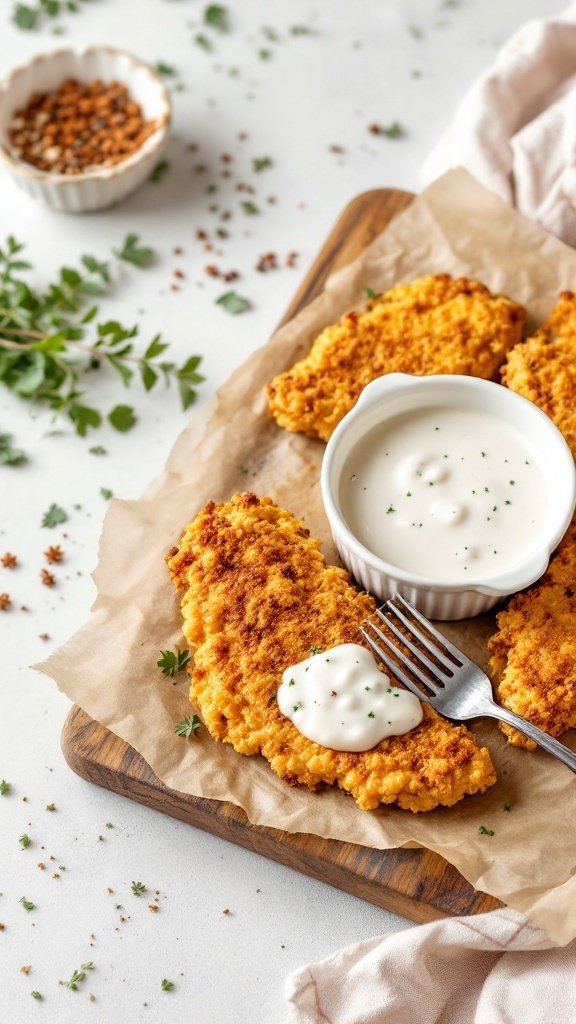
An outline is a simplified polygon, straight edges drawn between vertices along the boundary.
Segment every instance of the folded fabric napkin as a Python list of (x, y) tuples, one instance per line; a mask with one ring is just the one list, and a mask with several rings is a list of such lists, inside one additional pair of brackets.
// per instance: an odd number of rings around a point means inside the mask
[(448, 919), (365, 941), (340, 951), (319, 963), (302, 967), (286, 980), (290, 1024), (571, 1024), (576, 1018), (576, 943), (557, 948), (547, 935), (513, 910), (505, 908), (481, 915)]
[(464, 166), (484, 185), (516, 207), (519, 211), (571, 245), (576, 245), (576, 3), (572, 3), (564, 12), (543, 20), (529, 22), (513, 35), (498, 55), (494, 63), (473, 85), (460, 103), (451, 125), (425, 162), (422, 172), (423, 183), (427, 184), (452, 167)]

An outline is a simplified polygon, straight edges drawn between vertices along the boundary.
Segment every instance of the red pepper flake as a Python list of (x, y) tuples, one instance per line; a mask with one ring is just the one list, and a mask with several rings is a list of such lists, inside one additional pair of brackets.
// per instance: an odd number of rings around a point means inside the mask
[(45, 863), (43, 862), (38, 862), (37, 867), (41, 870), (45, 870)]
[(209, 237), (206, 231), (202, 230), (203, 229), (200, 229), (196, 230), (195, 235), (196, 239), (201, 240), (201, 241), (205, 240)]
[(8, 593), (0, 593), (0, 611), (7, 611), (10, 607), (11, 603), (11, 599)]
[(7, 551), (0, 559), (2, 566), (8, 569), (12, 569), (16, 567), (18, 563), (17, 557), (13, 554)]
[(299, 252), (293, 251), (287, 255), (286, 260), (286, 266), (292, 268), (296, 265), (296, 261), (297, 261), (299, 257)]
[(215, 265), (207, 265), (204, 269), (206, 274), (211, 277), (220, 277), (220, 272)]
[(175, 269), (173, 272), (173, 276), (174, 276), (179, 279), (185, 279), (185, 275), (183, 271), (180, 269)]
[(0, 932), (1, 932), (5, 931), (5, 927), (4, 923), (0, 922)]
[(232, 282), (238, 280), (240, 277), (239, 271), (232, 270), (227, 272), (222, 275), (224, 282)]
[(44, 553), (45, 556), (49, 564), (60, 563), (63, 558), (63, 553), (59, 545), (54, 546), (50, 546)]
[(155, 912), (159, 911), (159, 906), (155, 904), (149, 904), (148, 906), (149, 910)]
[(273, 252), (268, 252), (261, 256), (255, 266), (256, 270), (262, 273), (264, 273), (278, 268), (278, 263), (276, 254)]
[(47, 570), (46, 569), (42, 569), (40, 574), (43, 585), (51, 588), (51, 587), (55, 586), (56, 581), (54, 575)]

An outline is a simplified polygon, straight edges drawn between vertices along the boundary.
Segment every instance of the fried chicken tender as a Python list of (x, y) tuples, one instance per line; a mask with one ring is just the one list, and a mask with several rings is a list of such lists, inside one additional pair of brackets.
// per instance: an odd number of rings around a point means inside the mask
[(524, 308), (504, 296), (494, 295), (481, 283), (466, 278), (454, 279), (446, 274), (418, 278), (408, 284), (399, 285), (369, 301), (364, 313), (349, 312), (337, 323), (326, 327), (314, 342), (308, 355), (285, 372), (275, 377), (266, 387), (270, 411), (281, 427), (327, 441), (338, 423), (354, 405), (362, 389), (373, 379), (390, 372), (404, 372), (419, 375), (442, 374), (465, 374), (489, 379), (494, 377), (506, 354), (521, 338), (525, 316)]
[(516, 345), (508, 354), (506, 363), (502, 371), (502, 383), (536, 404), (557, 424), (576, 458), (576, 294), (570, 291), (560, 293), (559, 300), (544, 325), (524, 343)]
[(358, 627), (375, 609), (373, 598), (352, 588), (345, 570), (326, 565), (318, 543), (292, 514), (273, 504), (273, 500), (245, 492), (220, 505), (210, 502), (185, 530), (180, 541), (166, 558), (173, 581), (182, 594), (183, 631), (190, 646), (196, 648), (191, 676), (190, 699), (199, 710), (210, 735), (245, 755), (263, 754), (274, 772), (290, 785), (302, 784), (315, 792), (323, 784), (335, 784), (352, 795), (361, 809), (374, 809), (381, 803), (393, 803), (413, 811), (429, 811), (440, 804), (450, 806), (467, 794), (482, 792), (496, 781), (488, 750), (478, 747), (471, 732), (440, 717), (425, 703), (423, 723), (403, 736), (387, 738), (365, 753), (336, 752), (305, 738), (278, 709), (276, 695), (284, 669), (307, 658), (313, 645), (325, 648), (359, 640)]
[[(576, 727), (576, 521), (573, 522), (540, 582), (513, 598), (506, 609), (497, 616), (498, 632), (489, 640), (490, 668), (497, 685), (496, 691), (499, 702), (553, 736), (559, 736), (567, 729)], [(535, 750), (536, 744), (511, 727), (501, 723), (501, 728), (511, 744)]]

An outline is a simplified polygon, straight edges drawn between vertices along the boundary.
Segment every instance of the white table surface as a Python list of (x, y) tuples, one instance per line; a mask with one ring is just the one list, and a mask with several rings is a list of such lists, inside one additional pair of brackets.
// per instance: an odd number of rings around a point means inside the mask
[[(279, 865), (82, 781), (64, 764), (59, 734), (70, 704), (49, 680), (27, 667), (60, 644), (87, 618), (94, 594), (91, 576), (105, 504), (100, 486), (123, 498), (135, 497), (159, 470), (186, 419), (174, 394), (161, 389), (143, 397), (135, 386), (129, 393), (107, 372), (94, 385), (103, 408), (125, 400), (137, 408), (139, 424), (127, 435), (103, 428), (89, 442), (76, 437), (64, 420), (55, 427), (48, 412), (37, 412), (0, 390), (0, 424), (31, 457), (24, 468), (0, 468), (0, 553), (14, 551), (21, 565), (15, 572), (0, 568), (0, 590), (11, 593), (13, 610), (0, 616), (0, 776), (12, 784), (11, 794), (0, 798), (0, 1016), (1, 1022), (189, 1022), (193, 1024), (274, 1024), (285, 1019), (283, 979), (295, 967), (358, 940), (408, 926), (408, 922)], [(159, 253), (153, 269), (120, 268), (112, 295), (101, 308), (127, 322), (141, 322), (144, 339), (161, 329), (178, 359), (201, 352), (206, 379), (199, 401), (205, 401), (239, 364), (269, 337), (321, 243), (346, 202), (364, 190), (388, 185), (417, 191), (420, 164), (446, 124), (460, 96), (514, 29), (530, 17), (551, 15), (563, 7), (552, 0), (356, 0), (281, 0), (230, 2), (231, 32), (215, 38), (210, 55), (193, 44), (204, 6), (201, 0), (94, 0), (61, 20), (66, 33), (22, 32), (10, 24), (11, 0), (0, 4), (0, 71), (38, 52), (73, 43), (112, 44), (175, 66), (186, 89), (174, 95), (175, 119), (168, 174), (160, 184), (148, 184), (121, 206), (94, 215), (56, 215), (24, 195), (3, 174), (0, 195), (0, 233), (25, 241), (38, 284), (86, 251), (104, 258), (132, 230)], [(209, 262), (243, 272), (235, 288), (254, 303), (251, 313), (230, 317), (213, 302), (228, 287), (204, 274)], [(235, 212), (219, 254), (204, 253), (195, 230), (213, 230), (220, 221), (207, 208), (213, 201)], [(39, 573), (47, 543), (61, 543), (66, 555), (53, 590), (40, 586)], [(256, 258), (269, 250), (300, 253), (296, 268), (257, 274)], [(238, 179), (253, 183), (261, 215), (249, 218), (239, 209)], [(51, 531), (39, 528), (43, 512), (54, 501), (69, 511), (69, 522)], [(394, 141), (369, 134), (368, 123), (397, 121), (405, 127), (406, 137)], [(75, 993), (57, 984), (83, 962), (93, 960), (94, 969)], [(270, 155), (275, 166), (259, 174), (251, 172), (251, 158)], [(179, 293), (169, 289), (176, 266), (187, 275)], [(129, 891), (132, 879), (145, 882), (149, 893), (138, 899)], [(232, 178), (222, 178), (222, 153), (233, 154)], [(293, 36), (288, 30), (299, 23), (313, 27), (313, 35)], [(102, 443), (110, 454), (96, 459), (87, 448)], [(154, 890), (160, 890), (160, 912), (147, 909)], [(262, 26), (275, 28), (281, 41), (266, 41)], [(23, 895), (38, 906), (28, 914), (18, 902)], [(23, 851), (17, 839), (28, 832), (33, 844)], [(163, 977), (175, 982), (171, 993), (160, 990)], [(205, 193), (209, 183), (220, 185), (216, 197)], [(262, 47), (272, 52), (267, 62), (257, 55)], [(42, 992), (41, 1004), (30, 998), (32, 989)], [(330, 151), (333, 144), (345, 147), (343, 156)]]

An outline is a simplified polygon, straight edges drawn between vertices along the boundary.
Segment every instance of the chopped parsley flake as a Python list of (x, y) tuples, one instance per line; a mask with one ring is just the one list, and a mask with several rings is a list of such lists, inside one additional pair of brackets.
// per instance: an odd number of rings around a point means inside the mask
[(482, 835), (494, 836), (495, 832), (492, 830), (488, 829), (483, 825), (481, 825), (478, 830), (479, 834)]

